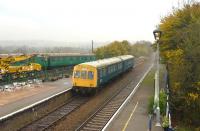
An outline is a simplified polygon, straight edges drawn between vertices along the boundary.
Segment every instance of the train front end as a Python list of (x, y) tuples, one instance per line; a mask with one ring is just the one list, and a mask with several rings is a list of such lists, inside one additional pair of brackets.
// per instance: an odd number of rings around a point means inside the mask
[(87, 93), (91, 92), (96, 91), (97, 83), (97, 69), (94, 67), (90, 65), (84, 64), (80, 64), (75, 66), (74, 67), (72, 79), (73, 87), (73, 91), (83, 93)]

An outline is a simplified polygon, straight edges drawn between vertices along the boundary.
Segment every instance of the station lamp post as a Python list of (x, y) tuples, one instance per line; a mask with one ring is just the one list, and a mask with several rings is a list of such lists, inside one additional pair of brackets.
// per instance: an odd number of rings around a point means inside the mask
[(154, 103), (154, 111), (156, 114), (156, 126), (161, 126), (160, 121), (160, 114), (159, 99), (159, 41), (161, 37), (162, 33), (159, 29), (157, 29), (153, 31), (154, 37), (156, 41), (157, 47), (157, 58), (156, 56), (157, 60), (156, 59), (157, 63), (157, 70), (155, 74), (155, 88)]

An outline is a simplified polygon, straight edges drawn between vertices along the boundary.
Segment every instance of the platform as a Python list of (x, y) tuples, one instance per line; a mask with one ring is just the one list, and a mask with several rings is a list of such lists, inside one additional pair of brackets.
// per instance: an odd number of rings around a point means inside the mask
[(30, 105), (41, 100), (56, 94), (72, 87), (71, 78), (65, 78), (52, 82), (47, 82), (35, 85), (33, 85), (29, 88), (21, 89), (10, 92), (4, 92), (6, 91), (0, 92), (0, 117), (4, 116), (8, 114), (18, 110), (22, 108)]
[[(154, 89), (152, 81), (150, 85), (151, 86), (148, 86), (142, 83), (139, 87), (138, 89), (130, 100), (123, 108), (121, 111), (111, 123), (106, 130), (107, 131), (149, 131), (149, 117), (147, 109), (148, 107), (148, 101), (150, 96), (154, 95)], [(152, 122), (152, 127), (151, 131), (163, 131), (162, 127), (156, 127), (155, 124), (155, 117)], [(148, 80), (147, 79), (148, 85), (150, 80)], [(150, 76), (150, 77), (154, 78), (151, 76)]]

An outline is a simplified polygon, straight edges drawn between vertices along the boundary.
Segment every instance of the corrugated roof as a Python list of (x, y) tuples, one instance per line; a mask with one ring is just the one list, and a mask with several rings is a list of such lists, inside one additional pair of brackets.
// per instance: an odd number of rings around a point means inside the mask
[(89, 65), (95, 67), (102, 67), (112, 64), (117, 63), (123, 60), (125, 60), (131, 58), (135, 58), (133, 56), (129, 55), (125, 55), (123, 56), (113, 57), (111, 58), (103, 59), (95, 61), (90, 62), (86, 62), (78, 65)]

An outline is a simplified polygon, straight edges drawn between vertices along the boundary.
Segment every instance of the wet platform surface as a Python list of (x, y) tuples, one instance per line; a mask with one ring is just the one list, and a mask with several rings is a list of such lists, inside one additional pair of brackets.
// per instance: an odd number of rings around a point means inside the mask
[(72, 85), (71, 78), (65, 78), (52, 82), (46, 82), (39, 84), (32, 84), (30, 85), (32, 86), (21, 89), (12, 91), (11, 92), (5, 91), (0, 92), (0, 117), (1, 117), (13, 112), (30, 105), (44, 99), (63, 91), (68, 89), (72, 87)]

